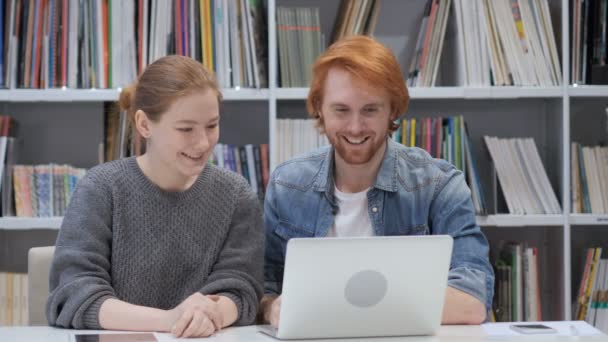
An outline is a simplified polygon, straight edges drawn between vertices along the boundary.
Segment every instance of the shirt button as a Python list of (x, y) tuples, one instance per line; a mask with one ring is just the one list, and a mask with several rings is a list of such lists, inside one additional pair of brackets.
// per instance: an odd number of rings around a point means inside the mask
[(377, 213), (378, 212), (378, 208), (377, 207), (373, 207), (372, 210), (372, 212)]

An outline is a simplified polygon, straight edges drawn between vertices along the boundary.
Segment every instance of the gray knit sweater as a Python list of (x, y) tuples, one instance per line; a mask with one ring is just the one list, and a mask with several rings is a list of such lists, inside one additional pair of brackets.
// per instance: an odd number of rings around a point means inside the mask
[(50, 275), (50, 294), (46, 308), (48, 324), (61, 327), (100, 329), (98, 315), (101, 304), (108, 298), (116, 298), (129, 303), (162, 309), (172, 309), (193, 293), (218, 294), (232, 298), (238, 309), (237, 325), (250, 324), (254, 321), (263, 289), (263, 260), (264, 238), (262, 215), (259, 202), (245, 180), (236, 174), (213, 166), (207, 166), (190, 189), (183, 192), (165, 192), (144, 176), (134, 157), (104, 164), (91, 169), (79, 183), (72, 197), (58, 237)]

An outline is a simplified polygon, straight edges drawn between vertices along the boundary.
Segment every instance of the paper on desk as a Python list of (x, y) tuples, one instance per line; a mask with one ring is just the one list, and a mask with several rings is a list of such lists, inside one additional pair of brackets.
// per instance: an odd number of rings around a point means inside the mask
[(509, 328), (511, 324), (542, 324), (548, 326), (557, 330), (557, 333), (547, 334), (543, 334), (546, 335), (577, 336), (602, 335), (602, 332), (584, 321), (545, 321), (541, 322), (511, 322), (489, 323), (481, 324), (486, 334), (490, 336), (510, 336), (525, 335)]

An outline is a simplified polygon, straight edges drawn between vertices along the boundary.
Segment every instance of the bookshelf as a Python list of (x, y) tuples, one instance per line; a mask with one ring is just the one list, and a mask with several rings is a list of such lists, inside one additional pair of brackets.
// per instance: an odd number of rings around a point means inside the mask
[[(494, 247), (497, 240), (526, 241), (541, 248), (540, 263), (547, 266), (541, 271), (544, 320), (570, 319), (581, 267), (580, 249), (598, 242), (608, 243), (608, 215), (572, 214), (570, 206), (570, 141), (580, 140), (584, 143), (599, 144), (605, 123), (595, 125), (595, 117), (604, 118), (603, 110), (608, 104), (608, 86), (571, 85), (569, 81), (570, 47), (569, 19), (570, 20), (569, 0), (549, 0), (561, 65), (563, 85), (552, 87), (459, 87), (446, 76), (437, 87), (410, 88), (411, 101), (407, 117), (424, 117), (442, 115), (463, 115), (468, 125), (486, 197), (490, 197), (491, 165), (488, 153), (481, 139), (483, 135), (534, 137), (551, 183), (562, 206), (563, 215), (519, 215), (499, 214), (476, 217)], [(0, 108), (2, 112), (15, 116), (22, 126), (20, 136), (22, 143), (19, 163), (67, 163), (81, 167), (93, 167), (97, 162), (98, 143), (103, 139), (104, 103), (118, 99), (119, 89), (0, 89)], [(308, 88), (282, 88), (277, 82), (279, 58), (275, 15), (278, 6), (315, 6), (321, 9), (321, 29), (328, 42), (340, 1), (306, 0), (267, 0), (268, 54), (268, 89), (223, 89), (222, 118), (220, 142), (238, 145), (270, 143), (271, 170), (276, 166), (277, 140), (277, 119), (306, 117), (305, 104)], [(422, 1), (382, 0), (375, 36), (394, 51), (404, 70), (408, 67), (424, 5)], [(0, 244), (7, 251), (0, 254), (0, 268), (25, 271), (21, 261), (28, 246), (34, 241), (39, 245), (52, 243), (62, 218), (6, 218), (0, 218), (0, 236), (7, 239)], [(448, 29), (439, 72), (447, 76), (456, 50), (453, 46), (453, 28), (448, 19)]]

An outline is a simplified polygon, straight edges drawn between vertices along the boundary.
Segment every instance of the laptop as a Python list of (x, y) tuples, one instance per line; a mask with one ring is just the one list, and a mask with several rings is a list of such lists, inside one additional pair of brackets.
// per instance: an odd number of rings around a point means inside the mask
[(450, 264), (453, 240), (449, 235), (407, 236), (340, 238), (296, 238), (289, 240), (287, 247), (280, 316), (278, 329), (268, 325), (258, 326), (259, 331), (280, 339), (298, 339), (430, 335), (434, 335), (440, 326)]

